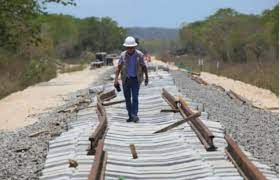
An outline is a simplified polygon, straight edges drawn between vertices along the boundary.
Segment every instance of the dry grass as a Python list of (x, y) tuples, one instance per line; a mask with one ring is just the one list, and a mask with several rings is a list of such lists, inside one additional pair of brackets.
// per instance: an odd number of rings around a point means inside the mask
[(1, 75), (0, 80), (1, 83), (0, 88), (0, 99), (14, 92), (25, 89), (27, 87), (36, 83), (44, 81), (47, 81), (56, 76), (56, 68), (47, 64), (41, 69), (35, 71), (29, 68), (31, 67), (26, 63), (28, 62), (17, 62), (13, 61), (13, 63), (10, 63), (10, 66), (5, 68), (0, 68)]
[[(17, 57), (11, 54), (4, 52), (0, 52), (0, 75), (1, 73), (0, 80), (1, 84), (0, 85), (0, 99), (12, 93), (17, 91), (22, 90), (31, 85), (35, 84), (39, 82), (47, 81), (55, 77), (57, 72), (58, 63), (55, 63), (54, 60), (40, 60), (42, 61), (34, 60), (30, 60), (22, 59), (21, 57)], [(76, 60), (71, 60), (75, 63), (70, 65), (59, 61), (62, 65), (60, 69), (60, 73), (65, 73), (77, 71), (81, 71), (87, 67), (88, 63), (84, 60), (74, 59)]]
[[(211, 61), (208, 59), (204, 59), (204, 65), (202, 66), (202, 71), (208, 72), (237, 80), (257, 86), (263, 88), (271, 90), (273, 92), (278, 96), (279, 90), (279, 80), (278, 61), (273, 62), (271, 61), (265, 62), (261, 64), (255, 62), (243, 63), (220, 63), (220, 68), (217, 68), (216, 62)], [(177, 67), (178, 66), (185, 69), (199, 72), (201, 69), (198, 65), (198, 58), (191, 56), (179, 57), (171, 59), (176, 63)]]
[(25, 87), (21, 82), (22, 78), (22, 74), (24, 73), (26, 65), (28, 64), (28, 61), (21, 59), (16, 60), (13, 56), (10, 56), (10, 54), (7, 54), (3, 55), (3, 53), (1, 57), (0, 55), (0, 75), (1, 73), (0, 80), (1, 84), (0, 85), (0, 99), (4, 97), (13, 92), (24, 89)]

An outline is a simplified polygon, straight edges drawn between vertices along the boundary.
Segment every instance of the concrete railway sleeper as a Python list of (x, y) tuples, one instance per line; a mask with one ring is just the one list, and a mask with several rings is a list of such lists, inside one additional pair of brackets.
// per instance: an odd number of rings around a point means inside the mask
[[(201, 104), (192, 101), (179, 93), (170, 74), (166, 71), (150, 72), (150, 85), (146, 87), (142, 86), (139, 95), (139, 123), (127, 123), (125, 120), (127, 116), (123, 94), (109, 89), (95, 97), (95, 105), (91, 104), (89, 108), (79, 110), (77, 122), (73, 122), (71, 131), (75, 136), (67, 133), (50, 143), (50, 149), (41, 179), (81, 179), (100, 180), (123, 179), (127, 180), (138, 179), (148, 179), (152, 180), (161, 179), (208, 179), (212, 180), (255, 179), (278, 179), (277, 175), (268, 166), (261, 164), (248, 153), (243, 151), (229, 136), (224, 134), (224, 129), (220, 123), (208, 120), (208, 115), (199, 108)], [(78, 162), (77, 168), (69, 168), (66, 162), (70, 157)], [(195, 115), (195, 118), (191, 118), (184, 124), (182, 120)], [(161, 129), (165, 129), (160, 133), (153, 133)], [(72, 146), (73, 138), (77, 142)]]

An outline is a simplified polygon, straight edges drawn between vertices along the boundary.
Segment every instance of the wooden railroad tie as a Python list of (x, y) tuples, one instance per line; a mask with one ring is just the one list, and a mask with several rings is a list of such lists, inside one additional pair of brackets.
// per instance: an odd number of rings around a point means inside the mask
[(108, 101), (116, 97), (117, 96), (115, 90), (110, 90), (112, 91), (104, 92), (98, 95), (98, 99), (102, 104), (104, 101)]
[(191, 75), (191, 79), (195, 81), (199, 84), (208, 85), (208, 83), (201, 78), (196, 76)]
[(225, 88), (224, 88), (221, 86), (216, 84), (212, 84), (212, 86), (224, 92), (225, 90), (226, 92)]
[(115, 101), (106, 103), (102, 103), (103, 106), (108, 106), (116, 104), (123, 103), (126, 101), (124, 100), (118, 100), (120, 101)]
[(130, 148), (133, 159), (137, 159), (138, 158), (135, 146), (134, 144), (130, 144)]
[(228, 96), (232, 99), (237, 99), (243, 103), (241, 104), (245, 104), (246, 102), (246, 100), (231, 90), (230, 89), (227, 93)]
[(192, 114), (188, 117), (182, 120), (176, 122), (157, 131), (153, 133), (153, 134), (165, 132), (178, 126), (188, 121), (190, 121), (197, 118), (201, 116), (201, 112), (196, 112), (198, 113)]
[(159, 112), (171, 112), (176, 113), (180, 112), (179, 109), (163, 109)]
[(192, 75), (200, 76), (201, 75), (200, 72), (195, 72), (193, 71), (189, 73)]

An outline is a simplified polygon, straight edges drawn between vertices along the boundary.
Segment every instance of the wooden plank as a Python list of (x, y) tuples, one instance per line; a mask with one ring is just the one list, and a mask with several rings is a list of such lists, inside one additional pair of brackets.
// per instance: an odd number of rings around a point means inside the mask
[(201, 82), (202, 84), (207, 85), (209, 84), (201, 78), (197, 77)]
[(112, 105), (126, 102), (125, 100), (118, 100), (120, 101), (115, 101), (106, 103), (102, 103), (103, 106), (108, 106)]
[(198, 113), (193, 114), (188, 117), (184, 119), (174, 123), (159, 130), (155, 132), (154, 131), (154, 135), (156, 133), (160, 133), (165, 132), (178, 126), (188, 121), (192, 120), (201, 116), (201, 112), (196, 112)]
[(266, 110), (279, 110), (279, 107), (268, 107), (266, 108), (264, 109)]
[(43, 130), (36, 132), (29, 135), (29, 137), (36, 137), (41, 134), (44, 133), (50, 133), (50, 132), (46, 130)]
[(102, 102), (111, 100), (112, 99), (116, 97), (117, 97), (116, 93), (115, 95), (109, 96), (102, 99)]
[(198, 83), (198, 84), (202, 84), (201, 83), (196, 77), (191, 75), (191, 79)]
[(222, 86), (215, 84), (213, 84), (211, 85), (218, 89), (222, 91), (226, 91)]
[(199, 84), (208, 85), (208, 83), (202, 79), (202, 78), (191, 75), (191, 79), (195, 81)]
[(78, 162), (76, 160), (70, 159), (68, 160), (69, 166), (69, 168), (72, 167), (76, 168), (78, 166)]
[(266, 180), (266, 178), (258, 169), (249, 159), (242, 151), (235, 142), (229, 135), (225, 135), (225, 138), (228, 144), (227, 149), (226, 147), (226, 152), (228, 156), (233, 163), (237, 168), (242, 176), (246, 179), (251, 180)]
[(161, 109), (160, 113), (161, 112), (171, 112), (175, 113), (180, 112), (178, 109)]
[(195, 72), (194, 71), (190, 72), (191, 75), (195, 75), (200, 76), (201, 75), (200, 72)]
[(245, 100), (240, 96), (231, 90), (230, 89), (227, 93), (227, 95), (231, 97), (231, 99), (235, 99), (233, 98), (237, 99), (243, 103), (241, 104), (245, 104), (246, 102), (246, 100)]
[(137, 159), (138, 158), (135, 146), (134, 144), (130, 144), (130, 148), (133, 159)]
[(107, 101), (116, 97), (116, 93), (115, 90), (110, 90), (112, 91), (101, 93), (99, 96), (99, 97), (101, 101), (102, 102)]

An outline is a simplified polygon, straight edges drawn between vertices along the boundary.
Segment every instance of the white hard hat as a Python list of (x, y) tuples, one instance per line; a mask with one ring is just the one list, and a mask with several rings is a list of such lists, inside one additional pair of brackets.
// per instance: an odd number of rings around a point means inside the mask
[(138, 45), (136, 42), (134, 37), (130, 36), (128, 36), (125, 40), (124, 44), (123, 45), (123, 46), (128, 47), (134, 47)]

